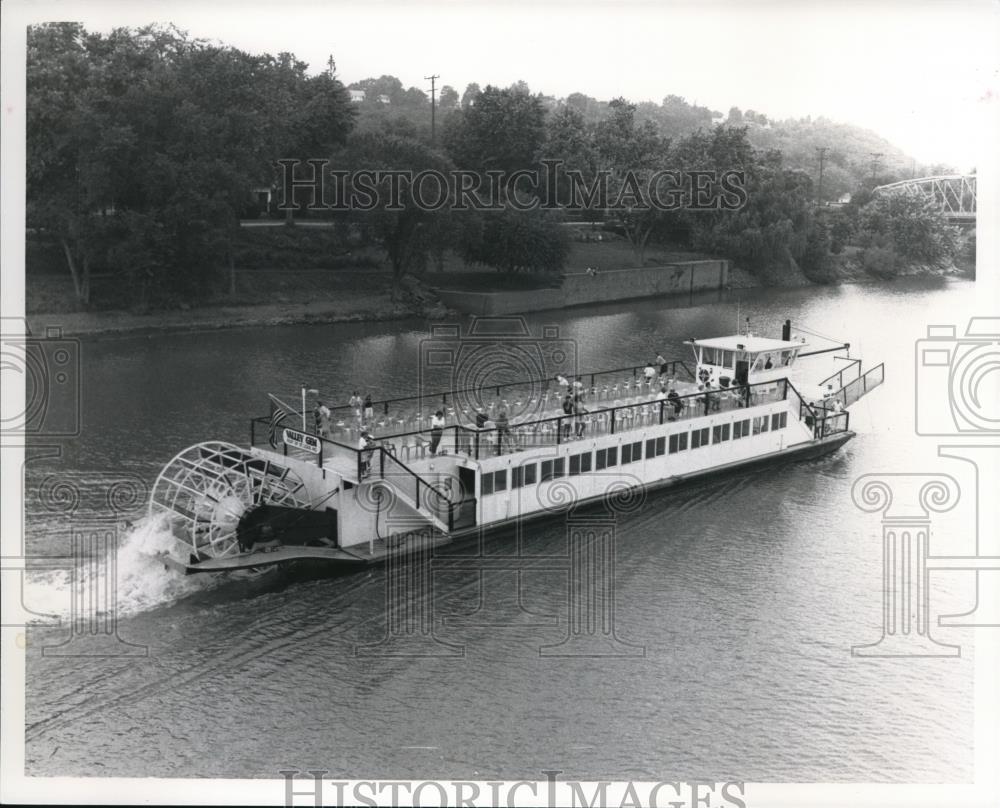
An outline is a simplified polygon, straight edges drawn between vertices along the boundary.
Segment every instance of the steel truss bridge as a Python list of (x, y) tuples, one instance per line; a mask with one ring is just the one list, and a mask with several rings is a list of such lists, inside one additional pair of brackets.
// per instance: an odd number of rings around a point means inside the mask
[(890, 193), (914, 193), (933, 203), (946, 218), (960, 224), (976, 224), (976, 174), (969, 175), (943, 175), (912, 179), (879, 186), (873, 189), (873, 194)]

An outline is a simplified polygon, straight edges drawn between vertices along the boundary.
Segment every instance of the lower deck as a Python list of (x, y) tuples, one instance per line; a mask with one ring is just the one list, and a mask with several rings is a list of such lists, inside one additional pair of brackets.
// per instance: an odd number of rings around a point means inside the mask
[[(261, 568), (300, 561), (321, 561), (347, 568), (375, 564), (394, 557), (431, 553), (437, 547), (507, 527), (516, 522), (525, 522), (553, 516), (571, 509), (592, 507), (613, 508), (618, 504), (628, 504), (630, 500), (622, 499), (631, 489), (620, 487), (609, 493), (603, 492), (595, 495), (567, 497), (552, 502), (549, 507), (521, 515), (444, 532), (413, 520), (402, 520), (397, 524), (406, 528), (382, 537), (371, 536), (368, 541), (345, 547), (332, 548), (310, 547), (280, 547), (272, 550), (247, 553), (181, 566), (186, 573), (230, 571)], [(835, 451), (854, 436), (853, 432), (843, 431), (835, 434), (783, 447), (778, 450), (682, 474), (676, 474), (642, 486), (642, 494), (680, 489), (687, 484), (718, 475), (746, 472), (751, 469), (816, 458)]]
[(748, 463), (823, 440), (827, 435), (817, 432), (812, 417), (802, 411), (796, 398), (783, 398), (778, 391), (751, 400), (722, 401), (716, 410), (710, 402), (679, 414), (653, 407), (606, 430), (598, 419), (589, 423), (593, 430), (570, 428), (544, 441), (528, 440), (507, 452), (479, 451), (479, 455), (443, 445), (406, 465), (383, 446), (366, 458), (355, 451), (316, 456), (285, 448), (285, 460), (297, 454), (295, 466), (309, 485), (311, 499), (337, 511), (337, 543), (339, 550), (372, 545), (380, 537), (429, 527), (446, 535), (548, 512), (570, 503), (622, 496), (625, 491), (654, 487), (668, 481)]

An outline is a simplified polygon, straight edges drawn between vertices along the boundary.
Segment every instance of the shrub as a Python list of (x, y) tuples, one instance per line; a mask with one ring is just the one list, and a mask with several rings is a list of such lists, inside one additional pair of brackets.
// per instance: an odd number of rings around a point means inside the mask
[(871, 246), (862, 253), (862, 264), (866, 272), (881, 279), (890, 279), (896, 277), (897, 255), (893, 246)]

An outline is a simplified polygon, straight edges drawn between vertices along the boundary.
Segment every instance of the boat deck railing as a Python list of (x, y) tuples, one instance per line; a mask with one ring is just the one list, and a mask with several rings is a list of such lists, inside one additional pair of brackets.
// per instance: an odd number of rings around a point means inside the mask
[(842, 396), (844, 406), (850, 406), (873, 389), (884, 382), (884, 362), (872, 368), (862, 375), (842, 387), (840, 392)]
[[(554, 377), (535, 377), (494, 384), (464, 387), (412, 396), (372, 400), (372, 408), (378, 421), (409, 426), (428, 418), (438, 409), (455, 411), (457, 407), (481, 406), (488, 411), (519, 404), (527, 404), (533, 397), (536, 401), (547, 400), (560, 394)], [(646, 365), (635, 365), (618, 368), (582, 373), (569, 379), (580, 379), (586, 393), (593, 401), (617, 398), (649, 383), (642, 377)], [(694, 379), (694, 374), (684, 360), (674, 358), (657, 369), (656, 384), (667, 379), (685, 381)], [(352, 405), (338, 405), (330, 408), (333, 419), (346, 422), (356, 415)]]
[[(847, 430), (849, 415), (815, 408), (806, 402), (787, 378), (744, 386), (691, 391), (672, 399), (647, 398), (647, 394), (625, 402), (611, 402), (609, 406), (584, 405), (583, 411), (568, 415), (560, 409), (511, 418), (505, 426), (489, 420), (482, 428), (466, 423), (454, 423), (443, 428), (437, 436), (430, 427), (374, 435), (375, 449), (360, 449), (340, 438), (309, 433), (319, 441), (320, 451), (314, 458), (319, 466), (349, 472), (359, 480), (367, 469), (370, 474), (376, 449), (394, 459), (401, 465), (423, 458), (435, 451), (478, 459), (567, 443), (574, 440), (627, 432), (673, 421), (683, 421), (715, 413), (750, 408), (780, 400), (793, 399), (797, 407), (792, 409), (818, 437)], [(269, 439), (270, 418), (263, 416), (251, 421), (251, 444), (257, 446), (259, 438)], [(287, 426), (300, 431), (299, 416), (291, 414), (278, 423), (277, 429)], [(413, 501), (421, 501), (423, 492), (417, 487)], [(288, 447), (281, 442), (284, 453), (289, 454)]]

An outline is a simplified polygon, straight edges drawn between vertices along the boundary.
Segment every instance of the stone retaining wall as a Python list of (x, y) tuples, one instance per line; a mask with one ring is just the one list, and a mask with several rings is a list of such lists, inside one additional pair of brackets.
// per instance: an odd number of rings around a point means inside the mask
[(440, 289), (436, 291), (445, 305), (463, 312), (483, 316), (513, 314), (606, 302), (721, 289), (727, 286), (729, 271), (729, 260), (708, 260), (681, 262), (662, 266), (614, 270), (601, 270), (595, 275), (582, 272), (567, 274), (561, 288), (503, 292), (471, 292)]

